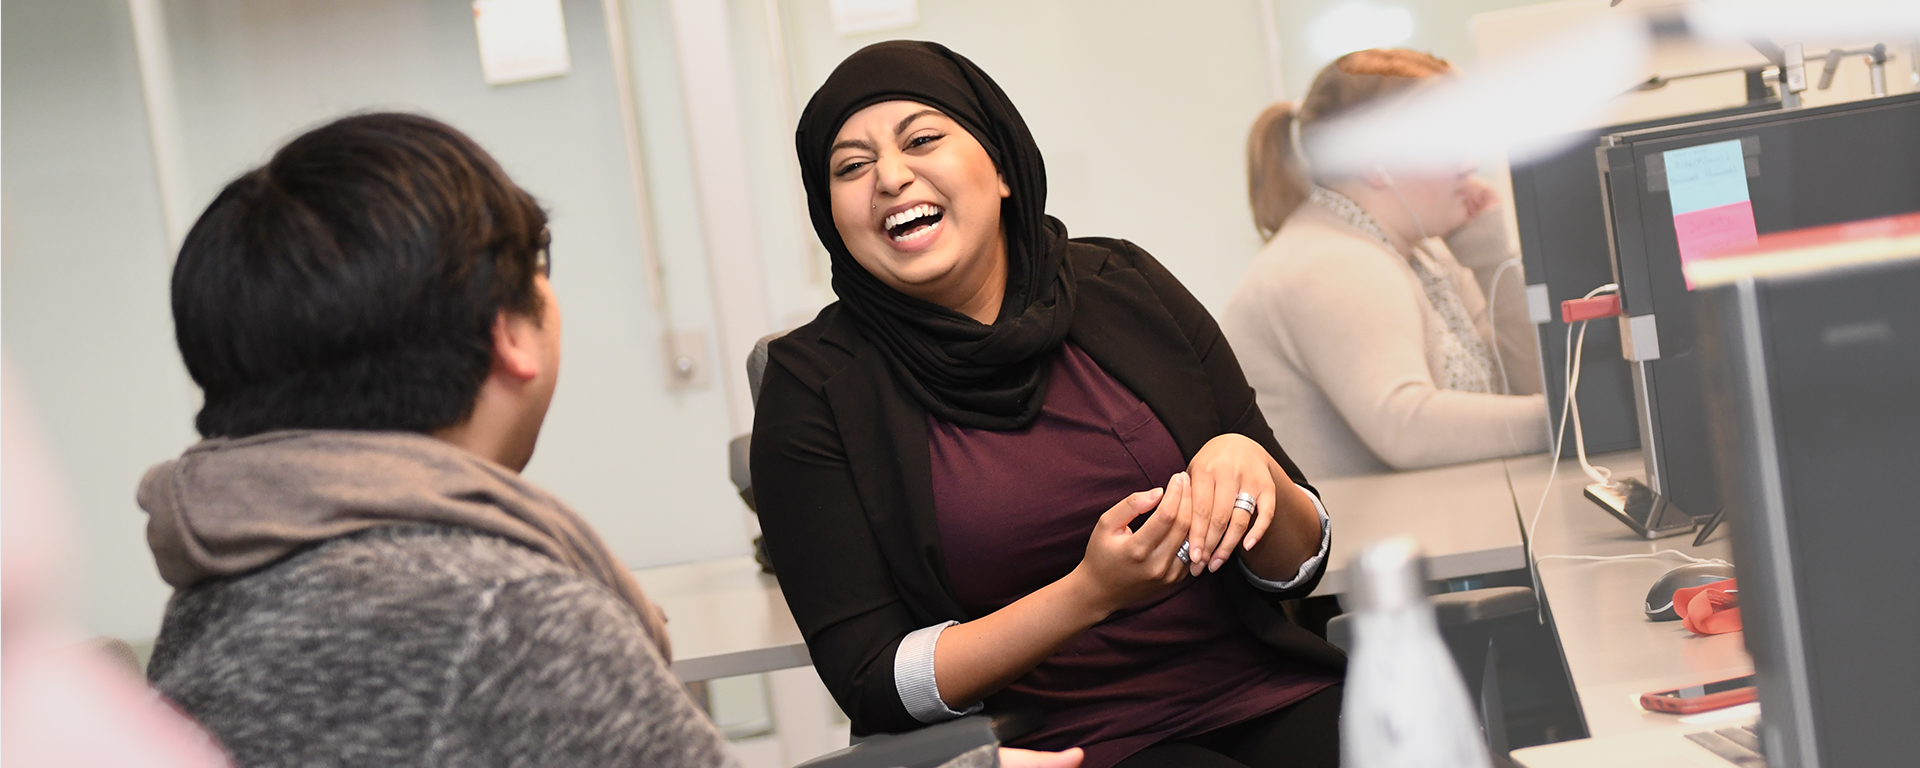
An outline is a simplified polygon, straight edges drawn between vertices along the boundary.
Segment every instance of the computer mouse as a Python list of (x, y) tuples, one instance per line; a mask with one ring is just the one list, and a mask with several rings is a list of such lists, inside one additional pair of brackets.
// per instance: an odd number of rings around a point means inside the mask
[(1676, 591), (1724, 580), (1735, 578), (1734, 565), (1716, 562), (1701, 562), (1681, 566), (1668, 571), (1655, 581), (1646, 598), (1643, 609), (1651, 621), (1674, 621), (1680, 618), (1673, 604), (1673, 596)]

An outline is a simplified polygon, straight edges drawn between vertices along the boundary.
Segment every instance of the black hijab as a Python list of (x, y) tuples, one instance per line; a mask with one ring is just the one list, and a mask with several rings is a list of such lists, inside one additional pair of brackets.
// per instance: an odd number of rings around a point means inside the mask
[[(1020, 114), (997, 84), (968, 59), (936, 43), (890, 40), (863, 48), (841, 63), (811, 99), (799, 120), (796, 143), (813, 226), (831, 256), (834, 290), (865, 335), (878, 346), (905, 387), (924, 408), (946, 421), (976, 428), (1007, 430), (1030, 424), (1044, 401), (1049, 355), (1066, 337), (1073, 313), (1072, 283), (1066, 271), (1067, 234), (1061, 222), (1045, 215), (1046, 178), (1041, 154)], [(951, 309), (901, 294), (874, 277), (852, 258), (833, 221), (829, 189), (830, 148), (843, 122), (862, 108), (890, 100), (909, 100), (935, 107), (966, 129), (984, 147), (1011, 191), (1000, 208), (1009, 264), (1006, 290), (998, 318), (990, 327)]]

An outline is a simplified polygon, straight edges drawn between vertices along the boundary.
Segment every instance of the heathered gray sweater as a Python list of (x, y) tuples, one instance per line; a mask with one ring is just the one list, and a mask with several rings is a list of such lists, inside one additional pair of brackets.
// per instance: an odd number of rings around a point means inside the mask
[(167, 609), (148, 672), (156, 686), (216, 736), (239, 766), (730, 766), (721, 737), (670, 674), (632, 610), (608, 589), (523, 546), (468, 529), (400, 524), (333, 539), (244, 575), (210, 580), (175, 594)]

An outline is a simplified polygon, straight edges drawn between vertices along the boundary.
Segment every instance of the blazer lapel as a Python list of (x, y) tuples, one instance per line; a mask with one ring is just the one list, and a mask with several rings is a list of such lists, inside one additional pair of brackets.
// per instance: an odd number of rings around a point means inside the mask
[(1068, 337), (1106, 371), (1148, 404), (1171, 434), (1187, 459), (1191, 459), (1206, 442), (1221, 432), (1215, 402), (1199, 358), (1176, 323), (1139, 271), (1128, 267), (1116, 268), (1078, 270), (1076, 312)]
[(867, 348), (825, 383), (825, 392), (833, 410), (856, 487), (870, 528), (910, 610), (922, 621), (971, 619), (951, 596), (940, 546), (932, 489), (929, 445), (924, 410), (897, 384), (882, 357), (864, 341), (844, 338), (839, 343)]

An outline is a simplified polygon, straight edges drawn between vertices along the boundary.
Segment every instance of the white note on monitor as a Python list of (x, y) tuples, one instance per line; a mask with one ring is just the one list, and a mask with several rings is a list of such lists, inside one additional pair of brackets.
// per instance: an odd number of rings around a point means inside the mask
[(484, 79), (488, 85), (500, 85), (563, 75), (570, 71), (570, 58), (560, 0), (474, 0), (473, 8)]

